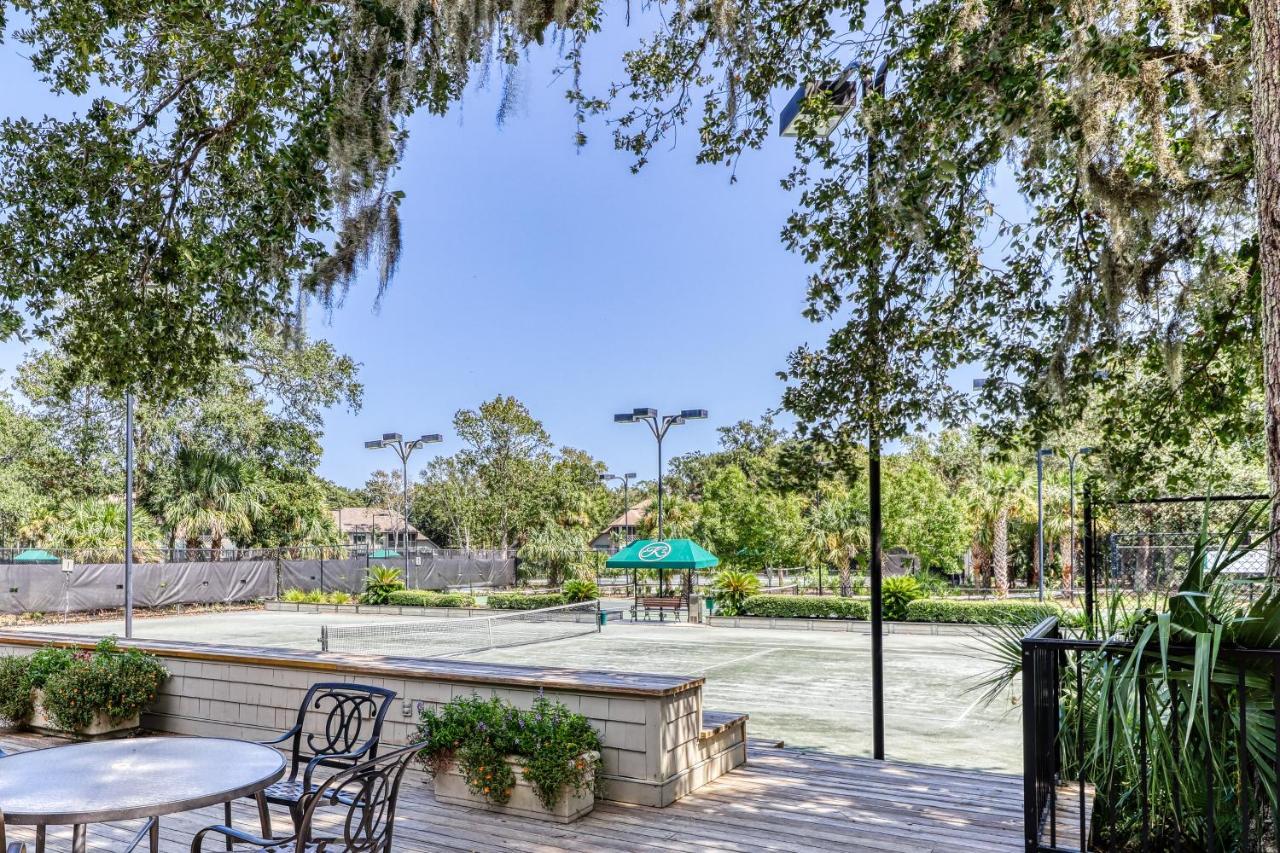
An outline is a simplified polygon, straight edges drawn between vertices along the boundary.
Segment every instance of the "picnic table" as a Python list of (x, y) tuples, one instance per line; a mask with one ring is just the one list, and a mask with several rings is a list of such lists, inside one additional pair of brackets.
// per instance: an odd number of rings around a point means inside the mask
[(189, 737), (152, 737), (77, 743), (0, 757), (0, 803), (6, 824), (36, 826), (36, 853), (44, 853), (47, 825), (73, 826), (73, 853), (86, 851), (87, 824), (147, 818), (147, 822), (134, 840), (135, 847), (148, 834), (152, 853), (159, 849), (159, 817), (253, 796), (280, 779), (286, 770), (284, 756), (270, 747), (230, 739)]

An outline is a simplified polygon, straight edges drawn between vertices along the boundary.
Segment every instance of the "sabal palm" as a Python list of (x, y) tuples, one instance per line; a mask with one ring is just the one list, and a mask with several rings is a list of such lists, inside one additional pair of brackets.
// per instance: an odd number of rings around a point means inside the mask
[[(80, 560), (114, 562), (123, 560), (125, 533), (125, 508), (121, 502), (102, 499), (86, 499), (66, 506), (59, 512), (48, 541), (53, 548), (78, 552)], [(162, 538), (158, 527), (147, 513), (136, 512), (133, 521), (134, 558), (142, 562), (157, 559), (159, 555), (156, 546)]]
[(839, 574), (842, 592), (849, 589), (851, 560), (869, 548), (869, 532), (867, 515), (856, 506), (851, 496), (842, 495), (829, 498), (816, 507), (810, 517), (805, 549), (814, 561), (835, 566)]
[(1008, 527), (1010, 521), (1023, 515), (1030, 503), (1027, 487), (1026, 472), (1014, 465), (993, 463), (984, 468), (981, 475), (981, 492), (986, 511), (991, 516), (991, 566), (993, 583), (997, 596), (1007, 596), (1009, 588), (1008, 553)]
[(251, 531), (253, 522), (262, 515), (265, 494), (244, 465), (224, 455), (204, 451), (185, 449), (179, 452), (172, 491), (164, 510), (164, 518), (176, 537), (182, 537), (190, 549), (200, 548), (200, 537), (208, 532), (213, 549), (219, 549), (228, 536), (245, 536)]

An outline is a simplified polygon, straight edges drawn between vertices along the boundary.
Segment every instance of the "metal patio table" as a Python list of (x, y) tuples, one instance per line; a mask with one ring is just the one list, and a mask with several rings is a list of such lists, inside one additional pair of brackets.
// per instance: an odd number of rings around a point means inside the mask
[(285, 771), (284, 755), (267, 746), (229, 739), (190, 737), (150, 737), (77, 743), (0, 757), (0, 803), (6, 824), (37, 826), (36, 853), (44, 853), (47, 825), (73, 825), (73, 853), (85, 853), (88, 824), (147, 818), (150, 822), (135, 837), (135, 843), (148, 833), (153, 853), (158, 849), (159, 817), (253, 796), (280, 779)]

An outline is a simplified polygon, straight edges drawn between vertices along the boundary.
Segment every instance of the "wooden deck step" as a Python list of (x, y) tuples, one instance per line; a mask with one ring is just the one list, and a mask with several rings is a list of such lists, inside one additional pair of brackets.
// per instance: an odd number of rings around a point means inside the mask
[(709, 739), (714, 737), (734, 726), (745, 722), (749, 719), (749, 715), (743, 713), (702, 710), (702, 727), (699, 734), (700, 739)]

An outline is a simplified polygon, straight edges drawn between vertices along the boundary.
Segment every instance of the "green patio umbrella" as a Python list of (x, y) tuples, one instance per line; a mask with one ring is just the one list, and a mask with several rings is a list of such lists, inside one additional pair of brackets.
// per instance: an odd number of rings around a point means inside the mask
[(13, 561), (16, 563), (44, 563), (61, 564), (61, 559), (47, 551), (40, 549), (26, 549), (14, 557)]
[(637, 540), (607, 560), (606, 566), (612, 568), (631, 568), (686, 571), (713, 568), (719, 564), (718, 558), (688, 538), (663, 540)]
[(397, 558), (401, 556), (399, 552), (389, 549), (378, 549), (369, 555), (369, 559), (380, 559)]

